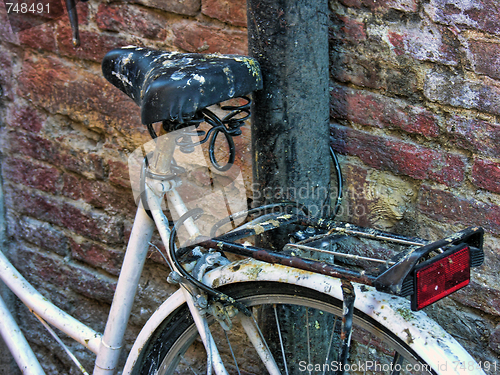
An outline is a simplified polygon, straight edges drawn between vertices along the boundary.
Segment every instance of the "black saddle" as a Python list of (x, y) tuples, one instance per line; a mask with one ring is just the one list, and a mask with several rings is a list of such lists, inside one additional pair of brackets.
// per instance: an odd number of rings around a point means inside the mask
[(212, 54), (201, 54), (168, 52), (138, 47), (125, 47), (109, 51), (104, 58), (102, 65), (102, 70), (105, 78), (135, 101), (141, 107), (141, 118), (144, 125), (166, 120), (176, 121), (181, 123), (195, 116), (196, 112), (208, 106), (236, 97), (242, 96), (262, 88), (262, 79), (259, 65), (254, 59), (244, 56)]

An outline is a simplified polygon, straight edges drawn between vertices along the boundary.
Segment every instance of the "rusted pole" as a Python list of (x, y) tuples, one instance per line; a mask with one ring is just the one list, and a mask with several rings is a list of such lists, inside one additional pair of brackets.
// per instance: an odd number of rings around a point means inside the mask
[(328, 39), (328, 4), (326, 0), (248, 0), (249, 54), (259, 61), (263, 74), (264, 89), (254, 94), (252, 133), (254, 188), (254, 200), (259, 204), (275, 201), (281, 197), (296, 200), (308, 206), (313, 216), (329, 209), (330, 163), (328, 139), (329, 108)]
[[(329, 125), (329, 101), (328, 4), (327, 0), (247, 0), (249, 54), (258, 60), (262, 68), (264, 89), (254, 94), (254, 102), (252, 126), (253, 168), (254, 186), (253, 197), (255, 206), (275, 202), (281, 199), (291, 199), (306, 205), (313, 216), (330, 214), (329, 190), (330, 186)], [(308, 350), (309, 341), (307, 331), (304, 327), (309, 322), (316, 322), (321, 329), (315, 330), (315, 342), (328, 342), (332, 324), (317, 311), (311, 315), (307, 309), (279, 309), (274, 315), (272, 309), (261, 310), (263, 328), (268, 342), (276, 357), (281, 357), (279, 339), (276, 334), (276, 320), (284, 319), (294, 323), (295, 330), (283, 334), (284, 350), (293, 361), (288, 361), (288, 373), (299, 373), (298, 363), (302, 360), (311, 361)], [(276, 239), (280, 237), (273, 233), (272, 237), (268, 236), (261, 245), (279, 251), (281, 246)], [(315, 347), (315, 351), (323, 361), (327, 356), (326, 349)]]

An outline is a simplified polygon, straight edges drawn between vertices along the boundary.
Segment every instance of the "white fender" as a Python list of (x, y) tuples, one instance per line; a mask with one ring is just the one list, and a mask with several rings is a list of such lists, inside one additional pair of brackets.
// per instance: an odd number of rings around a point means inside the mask
[[(386, 327), (398, 337), (405, 342), (429, 364), (437, 374), (455, 375), (462, 374), (470, 374), (485, 375), (477, 363), (461, 345), (422, 311), (416, 312), (410, 311), (408, 299), (377, 292), (375, 288), (354, 284), (356, 294), (355, 307)], [(280, 265), (272, 265), (251, 259), (246, 259), (241, 261), (235, 262), (207, 273), (203, 279), (206, 284), (215, 287), (233, 283), (256, 281), (271, 281), (288, 283), (309, 288), (342, 300), (341, 280)], [(139, 334), (129, 354), (123, 374), (129, 374), (137, 360), (140, 352), (151, 335), (166, 317), (185, 302), (182, 292), (178, 290), (161, 305), (150, 318)]]

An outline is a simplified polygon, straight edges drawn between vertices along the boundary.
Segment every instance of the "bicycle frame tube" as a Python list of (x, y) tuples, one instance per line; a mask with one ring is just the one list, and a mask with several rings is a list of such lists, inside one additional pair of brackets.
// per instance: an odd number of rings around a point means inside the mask
[[(30, 310), (34, 312), (47, 322), (83, 345), (97, 355), (94, 375), (111, 374), (115, 372), (125, 331), (134, 299), (135, 293), (147, 254), (150, 239), (155, 228), (154, 223), (140, 205), (137, 212), (129, 243), (115, 293), (104, 335), (98, 333), (54, 305), (44, 297), (22, 276), (8, 260), (0, 250), (0, 277), (4, 282)], [(25, 338), (12, 322), (16, 323), (5, 306), (1, 304), (0, 309), (2, 320), (1, 331), (3, 335), (12, 337), (5, 340), (9, 342), (8, 346), (20, 367), (33, 374), (44, 374)]]
[(15, 360), (19, 367), (23, 372), (23, 374), (34, 375), (43, 375), (44, 372), (35, 355), (18, 326), (4, 302), (2, 298), (0, 298), (0, 332), (9, 350), (13, 355)]
[[(185, 299), (207, 352), (207, 362), (215, 371), (216, 375), (228, 375), (214, 340), (211, 334), (206, 318), (197, 307), (189, 289), (181, 285), (181, 289)], [(146, 186), (146, 194), (149, 206), (157, 228), (161, 238), (167, 250), (168, 259), (173, 271), (179, 273), (170, 257), (168, 249), (169, 243), (169, 237), (171, 232), (168, 226), (168, 220), (161, 209), (160, 199), (162, 198), (164, 191), (154, 191), (150, 187)], [(188, 211), (182, 199), (175, 189), (169, 189), (166, 193), (169, 200), (177, 214), (181, 216)], [(194, 222), (188, 222), (187, 229), (191, 235), (200, 234)], [(162, 183), (155, 185), (162, 190)]]
[(94, 353), (98, 353), (100, 342), (101, 344), (101, 335), (60, 309), (54, 305), (38, 292), (15, 268), (8, 260), (4, 254), (0, 250), (0, 277), (5, 283), (31, 311), (33, 311), (53, 326), (59, 329), (86, 347)]
[(116, 370), (120, 352), (122, 347), (124, 335), (134, 300), (137, 288), (147, 254), (151, 237), (155, 227), (153, 222), (149, 217), (140, 204), (137, 211), (122, 267), (107, 322), (105, 330), (97, 356), (93, 375), (112, 375)]

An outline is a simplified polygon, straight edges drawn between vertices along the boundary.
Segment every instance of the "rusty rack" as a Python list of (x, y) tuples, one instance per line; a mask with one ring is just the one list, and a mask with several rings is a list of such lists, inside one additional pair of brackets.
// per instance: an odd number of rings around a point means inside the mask
[[(211, 238), (207, 237), (195, 239), (194, 244), (175, 250), (174, 242), (175, 230), (172, 234), (171, 249), (178, 256), (185, 253), (196, 246), (200, 246), (247, 257), (273, 264), (278, 264), (342, 279), (348, 281), (376, 287), (377, 290), (404, 297), (414, 293), (412, 272), (418, 264), (434, 256), (438, 255), (459, 244), (467, 244), (470, 248), (470, 266), (475, 267), (482, 264), (484, 257), (482, 246), (484, 229), (477, 227), (471, 227), (434, 242), (415, 237), (409, 237), (331, 220), (316, 218), (298, 214), (267, 214), (225, 234)], [(246, 243), (242, 244), (240, 240), (253, 236), (257, 236), (285, 227), (291, 227), (289, 234), (290, 241), (283, 246), (281, 251), (272, 251)], [(400, 247), (396, 250), (389, 251), (389, 257), (384, 258), (366, 255), (372, 253), (382, 252), (391, 245)], [(358, 240), (356, 246), (342, 244), (354, 238)], [(367, 241), (376, 241), (379, 245), (371, 248)], [(352, 252), (352, 248), (359, 248), (358, 254)], [(344, 251), (335, 251), (339, 248)]]

